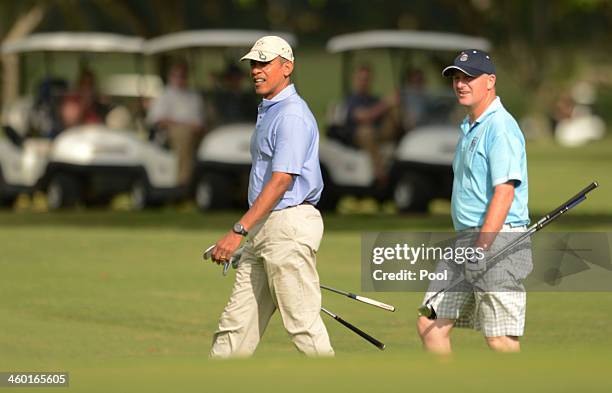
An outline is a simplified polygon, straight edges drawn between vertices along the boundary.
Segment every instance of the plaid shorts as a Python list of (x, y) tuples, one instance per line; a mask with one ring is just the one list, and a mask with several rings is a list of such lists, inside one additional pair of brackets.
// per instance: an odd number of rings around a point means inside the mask
[[(492, 277), (496, 278), (498, 274), (503, 276), (504, 284), (503, 291), (492, 291), (478, 290), (466, 280), (461, 283), (451, 291), (441, 293), (430, 302), (438, 318), (455, 320), (454, 326), (460, 328), (472, 328), (482, 332), (487, 337), (510, 336), (522, 336), (524, 332), (526, 304), (526, 292), (520, 280), (512, 279), (516, 277), (524, 278), (531, 269), (531, 251), (520, 251), (509, 257), (510, 266), (518, 267), (510, 277), (505, 269), (495, 269), (489, 272)], [(503, 232), (523, 232), (525, 227), (511, 228), (504, 226)], [(425, 296), (425, 302), (432, 297), (437, 290), (430, 289)], [(498, 247), (504, 246), (499, 243)], [(504, 243), (501, 238), (500, 243)]]
[[(482, 332), (487, 337), (510, 336), (522, 336), (524, 332), (526, 303), (526, 292), (475, 292), (467, 289), (466, 291), (446, 292), (439, 295), (431, 302), (438, 318), (455, 320), (454, 326), (460, 328), (472, 328)], [(427, 293), (426, 300), (433, 294)]]

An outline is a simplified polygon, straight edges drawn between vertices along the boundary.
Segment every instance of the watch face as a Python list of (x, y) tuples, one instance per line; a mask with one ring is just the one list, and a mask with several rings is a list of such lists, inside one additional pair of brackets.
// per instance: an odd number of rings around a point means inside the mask
[(246, 231), (242, 224), (238, 223), (236, 223), (235, 225), (234, 223), (233, 230), (234, 232), (242, 235), (246, 235), (247, 232)]

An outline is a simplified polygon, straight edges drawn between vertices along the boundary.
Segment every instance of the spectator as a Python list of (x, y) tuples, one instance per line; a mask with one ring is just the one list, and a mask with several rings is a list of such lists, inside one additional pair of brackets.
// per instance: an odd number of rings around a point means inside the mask
[(361, 65), (356, 70), (353, 76), (353, 92), (345, 99), (344, 103), (346, 110), (346, 121), (339, 133), (339, 139), (348, 145), (357, 147), (368, 152), (372, 162), (377, 183), (382, 186), (386, 183), (386, 163), (379, 150), (380, 143), (393, 140), (398, 132), (397, 115), (393, 109), (397, 107), (398, 96), (395, 94), (383, 100), (380, 99), (371, 93), (372, 71), (368, 65)]
[(258, 103), (256, 95), (249, 91), (243, 90), (244, 72), (236, 65), (230, 64), (221, 76), (221, 84), (215, 93), (214, 98), (216, 122), (220, 124), (225, 124), (229, 123), (251, 121), (257, 114), (256, 108)]
[(576, 104), (571, 95), (571, 94), (564, 92), (558, 98), (554, 105), (550, 118), (553, 131), (554, 132), (559, 124), (560, 123), (573, 117), (574, 111)]
[(426, 83), (425, 76), (422, 70), (418, 69), (407, 69), (404, 86), (401, 91), (401, 95), (403, 128), (407, 131), (412, 129), (417, 126), (427, 122), (428, 112), (428, 98), (426, 92)]
[(152, 102), (147, 118), (147, 123), (155, 128), (158, 132), (162, 130), (166, 132), (170, 147), (177, 153), (178, 163), (178, 182), (180, 186), (188, 186), (191, 180), (194, 166), (194, 156), (199, 142), (204, 132), (204, 121), (203, 102), (199, 94), (188, 89), (187, 85), (188, 77), (188, 68), (185, 62), (174, 63), (169, 72), (168, 84), (163, 93)]
[(81, 105), (82, 117), (81, 119), (83, 124), (87, 124), (104, 123), (105, 117), (109, 110), (109, 106), (102, 97), (98, 94), (97, 87), (96, 78), (93, 72), (87, 69), (83, 69), (80, 74), (75, 93), (80, 101)]
[(80, 74), (75, 88), (64, 96), (61, 106), (60, 111), (63, 129), (85, 124), (96, 124), (103, 123), (109, 107), (100, 96), (97, 91), (97, 87), (95, 75), (88, 69), (83, 69)]

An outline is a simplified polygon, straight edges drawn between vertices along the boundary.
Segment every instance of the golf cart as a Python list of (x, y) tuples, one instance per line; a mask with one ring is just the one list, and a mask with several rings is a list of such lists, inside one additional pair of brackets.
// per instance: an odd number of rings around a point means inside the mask
[[(5, 207), (11, 207), (20, 193), (31, 193), (44, 172), (47, 164), (50, 145), (49, 140), (42, 138), (22, 138), (9, 123), (6, 119), (0, 135), (0, 208)], [(17, 110), (13, 109), (12, 117), (18, 116)], [(16, 122), (10, 122), (14, 125)]]
[(456, 109), (454, 96), (447, 86), (442, 92), (426, 91), (421, 117), (417, 122), (406, 126), (406, 96), (401, 75), (406, 68), (418, 66), (429, 65), (438, 53), (444, 50), (445, 60), (439, 59), (442, 64), (453, 55), (448, 53), (470, 48), (487, 50), (490, 44), (485, 39), (455, 34), (404, 30), (400, 31), (369, 31), (338, 36), (329, 40), (327, 44), (328, 52), (342, 55), (343, 92), (346, 97), (350, 92), (349, 74), (356, 62), (356, 55), (376, 53), (378, 59), (382, 51), (388, 52), (394, 82), (399, 95), (399, 110), (403, 132), (396, 144), (391, 143), (380, 147), (381, 155), (389, 157), (387, 171), (388, 183), (382, 187), (376, 184), (374, 170), (369, 154), (338, 139), (329, 130), (344, 127), (347, 117), (347, 109), (343, 104), (332, 106), (328, 118), (328, 136), (320, 147), (320, 157), (325, 186), (320, 204), (321, 208), (334, 209), (342, 196), (349, 195), (374, 197), (380, 201), (392, 199), (399, 211), (427, 211), (429, 202), (435, 198), (449, 198), (452, 190), (452, 163), (458, 136), (458, 120), (453, 121)]
[[(88, 205), (107, 203), (115, 194), (129, 190), (132, 180), (140, 175), (147, 165), (166, 168), (162, 172), (172, 172), (173, 161), (154, 158), (155, 147), (139, 138), (136, 134), (132, 114), (123, 106), (116, 106), (109, 111), (107, 116), (96, 124), (81, 124), (63, 129), (62, 123), (57, 121), (59, 108), (65, 101), (68, 85), (64, 78), (71, 76), (65, 73), (72, 68), (73, 76), (75, 72), (74, 62), (70, 56), (78, 55), (80, 64), (84, 61), (104, 72), (120, 67), (126, 67), (119, 60), (129, 54), (136, 70), (141, 67), (142, 38), (105, 33), (88, 33), (61, 32), (36, 34), (2, 45), (3, 54), (19, 54), (24, 78), (27, 68), (26, 56), (43, 55), (45, 70), (44, 78), (36, 98), (23, 97), (18, 102), (31, 102), (31, 107), (24, 109), (22, 104), (13, 107), (3, 117), (8, 120), (18, 118), (17, 114), (11, 112), (30, 113), (30, 118), (21, 122), (18, 133), (23, 138), (29, 134), (45, 136), (34, 143), (26, 139), (22, 147), (13, 146), (11, 155), (2, 154), (2, 172), (7, 173), (5, 160), (16, 168), (19, 160), (30, 163), (28, 167), (23, 164), (22, 183), (31, 189), (40, 189), (47, 192), (47, 202), (50, 209), (69, 207), (81, 203)], [(46, 122), (37, 122), (53, 125), (42, 130), (32, 131), (34, 114), (46, 109)], [(52, 61), (57, 61), (61, 65), (57, 71), (64, 74), (59, 77), (51, 74)], [(4, 174), (5, 181), (17, 182), (17, 174), (10, 176)], [(21, 92), (28, 91), (22, 80)], [(159, 181), (170, 182), (163, 175)], [(37, 154), (32, 154), (30, 150), (35, 150)]]
[[(173, 53), (183, 53), (191, 64), (193, 83), (201, 91), (208, 109), (206, 113), (214, 120), (207, 125), (209, 129), (197, 150), (193, 184), (196, 204), (201, 210), (243, 207), (247, 199), (246, 192), (251, 164), (250, 141), (255, 125), (256, 111), (258, 100), (250, 88), (244, 89), (238, 88), (237, 95), (246, 99), (250, 104), (240, 106), (246, 108), (249, 114), (223, 114), (225, 109), (231, 109), (236, 106), (228, 101), (223, 89), (216, 85), (220, 76), (224, 78), (225, 74), (219, 75), (218, 71), (224, 68), (239, 78), (247, 76), (246, 63), (243, 69), (238, 68), (238, 59), (252, 46), (255, 41), (263, 36), (272, 34), (281, 36), (294, 46), (296, 42), (295, 36), (287, 33), (250, 30), (198, 30), (174, 33), (154, 38), (145, 42), (145, 53), (151, 56), (161, 57)], [(203, 81), (202, 76), (208, 77), (213, 75), (216, 82), (211, 84), (209, 79)]]

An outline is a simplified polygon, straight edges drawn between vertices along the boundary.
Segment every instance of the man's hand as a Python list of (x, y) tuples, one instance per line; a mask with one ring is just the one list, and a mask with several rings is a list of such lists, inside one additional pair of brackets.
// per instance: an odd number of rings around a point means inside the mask
[(217, 242), (211, 256), (213, 261), (219, 264), (223, 263), (228, 262), (234, 253), (240, 245), (242, 239), (242, 235), (229, 231), (226, 235)]

